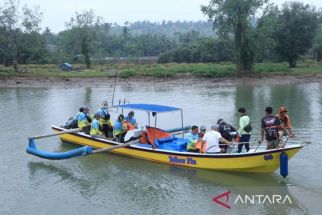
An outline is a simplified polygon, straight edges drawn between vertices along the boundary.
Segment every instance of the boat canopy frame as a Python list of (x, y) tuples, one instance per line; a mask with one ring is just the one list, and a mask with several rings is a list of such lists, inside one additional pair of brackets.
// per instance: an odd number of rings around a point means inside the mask
[[(152, 115), (155, 119), (155, 126), (154, 124), (155, 128), (157, 124), (157, 114), (160, 113), (172, 112), (176, 111), (180, 111), (181, 115), (181, 123), (182, 131), (184, 130), (183, 113), (182, 109), (180, 108), (169, 106), (159, 105), (155, 104), (139, 103), (131, 103), (127, 104), (123, 104), (114, 106), (111, 107), (114, 108), (121, 108), (122, 110), (122, 115), (123, 113), (123, 109), (129, 109), (133, 110), (146, 111), (148, 115), (148, 120), (149, 126), (151, 126), (150, 119), (150, 113), (152, 113)], [(184, 135), (182, 132), (182, 136), (184, 136)]]

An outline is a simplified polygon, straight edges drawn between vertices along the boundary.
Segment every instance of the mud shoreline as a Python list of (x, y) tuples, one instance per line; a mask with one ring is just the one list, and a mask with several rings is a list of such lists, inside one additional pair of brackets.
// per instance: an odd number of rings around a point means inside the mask
[[(121, 78), (117, 78), (117, 84), (123, 86), (140, 86), (146, 84), (173, 86), (214, 86), (212, 85), (220, 86), (251, 85), (279, 85), (290, 84), (313, 83), (322, 83), (322, 74), (317, 75), (287, 76), (248, 77), (238, 78), (237, 77), (219, 78), (208, 78), (202, 77), (184, 76), (173, 78), (139, 77)], [(115, 79), (106, 77), (94, 78), (71, 78), (49, 77), (34, 77), (8, 76), (0, 77), (0, 87), (5, 88), (17, 87), (28, 88), (36, 87), (65, 88), (94, 87), (109, 87), (114, 85)]]

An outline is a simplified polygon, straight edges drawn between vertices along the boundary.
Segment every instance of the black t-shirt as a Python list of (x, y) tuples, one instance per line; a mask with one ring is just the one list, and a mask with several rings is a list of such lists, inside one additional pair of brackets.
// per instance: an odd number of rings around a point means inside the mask
[(278, 138), (278, 127), (279, 127), (281, 123), (279, 118), (273, 115), (270, 115), (263, 117), (261, 121), (261, 126), (265, 131), (265, 136), (266, 140), (270, 141), (273, 140), (277, 140)]
[(234, 132), (237, 130), (232, 126), (230, 125), (225, 122), (223, 122), (219, 124), (218, 129), (219, 133), (223, 136), (222, 137), (229, 141), (232, 141), (233, 139), (233, 135), (230, 134), (230, 132)]

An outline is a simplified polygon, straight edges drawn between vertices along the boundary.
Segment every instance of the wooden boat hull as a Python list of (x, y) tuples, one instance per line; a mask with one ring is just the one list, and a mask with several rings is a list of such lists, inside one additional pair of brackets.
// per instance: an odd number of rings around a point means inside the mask
[[(280, 155), (283, 151), (288, 155), (288, 159), (292, 158), (304, 145), (297, 144), (299, 145), (289, 146), (283, 149), (277, 149), (258, 152), (241, 153), (221, 154), (205, 154), (195, 153), (179, 152), (164, 150), (146, 148), (133, 145), (125, 148), (118, 148), (110, 152), (117, 154), (132, 157), (148, 160), (156, 162), (189, 167), (213, 170), (224, 171), (267, 173), (277, 170), (280, 166)], [(98, 149), (105, 148), (117, 145), (114, 141), (93, 138), (88, 135), (80, 133), (68, 133), (60, 136), (62, 141), (69, 142), (79, 145), (86, 146), (91, 146)], [(65, 130), (65, 129), (55, 126), (51, 127), (55, 132)]]

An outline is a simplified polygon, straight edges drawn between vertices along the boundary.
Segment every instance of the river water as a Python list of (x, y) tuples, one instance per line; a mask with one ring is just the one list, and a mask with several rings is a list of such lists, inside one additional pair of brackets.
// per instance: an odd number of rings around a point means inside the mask
[[(27, 136), (50, 133), (50, 124), (64, 124), (69, 117), (75, 114), (81, 105), (88, 105), (93, 112), (98, 109), (102, 101), (112, 99), (112, 86), (88, 88), (64, 88), (60, 87), (42, 88), (0, 88), (1, 147), (2, 151), (0, 158), (0, 214), (160, 214), (322, 214), (322, 200), (322, 148), (322, 84), (316, 83), (259, 86), (253, 85), (225, 86), (218, 87), (214, 84), (207, 84), (195, 87), (188, 84), (168, 85), (166, 84), (137, 83), (117, 87), (115, 97), (129, 100), (133, 103), (153, 103), (179, 107), (183, 108), (184, 125), (205, 125), (209, 128), (219, 117), (234, 125), (239, 121), (236, 111), (240, 106), (246, 107), (251, 118), (254, 130), (251, 140), (256, 140), (259, 135), (260, 120), (266, 106), (272, 106), (275, 112), (280, 104), (287, 105), (296, 138), (288, 142), (299, 143), (305, 141), (312, 141), (310, 145), (302, 149), (289, 163), (289, 177), (283, 178), (277, 172), (269, 174), (247, 174), (219, 172), (176, 167), (110, 154), (100, 154), (66, 160), (56, 161), (44, 160), (25, 153)], [(67, 150), (76, 147), (66, 143), (61, 143), (58, 137), (54, 137), (37, 141), (42, 149), (53, 151)], [(159, 114), (157, 125), (162, 128), (180, 127), (180, 117), (179, 113)], [(230, 190), (229, 209), (213, 202), (213, 198)], [(140, 126), (148, 124), (146, 113), (135, 112)], [(288, 200), (283, 203), (271, 202), (274, 195), (278, 195)], [(240, 197), (245, 197), (255, 198), (254, 202), (235, 201)], [(258, 195), (268, 196), (265, 202), (258, 200)], [(115, 113), (111, 115), (115, 120)]]

